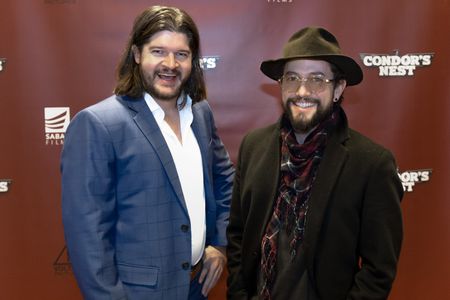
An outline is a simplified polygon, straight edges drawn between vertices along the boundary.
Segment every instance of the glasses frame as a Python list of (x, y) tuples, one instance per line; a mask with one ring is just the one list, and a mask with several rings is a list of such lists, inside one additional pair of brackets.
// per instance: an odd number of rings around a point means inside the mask
[[(294, 74), (285, 74), (279, 78), (278, 81), (282, 88), (283, 88), (283, 84), (284, 78), (288, 76), (295, 77), (296, 77), (297, 88), (290, 90), (286, 90), (289, 92), (297, 92), (303, 83), (305, 87), (305, 88), (311, 92), (313, 93), (317, 93), (322, 92), (325, 88), (326, 84), (337, 81), (334, 77), (333, 79), (322, 78), (319, 76), (302, 77)], [(311, 85), (312, 79), (321, 79), (322, 81), (319, 87), (315, 88), (311, 88), (310, 83)]]

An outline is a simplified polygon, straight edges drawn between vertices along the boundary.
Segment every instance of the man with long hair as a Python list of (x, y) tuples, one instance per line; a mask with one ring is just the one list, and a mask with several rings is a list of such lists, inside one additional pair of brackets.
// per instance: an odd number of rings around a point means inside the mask
[(200, 39), (195, 23), (187, 13), (175, 7), (153, 6), (143, 11), (136, 19), (128, 42), (118, 67), (118, 82), (112, 96), (79, 112), (72, 121), (66, 133), (61, 163), (62, 177), (62, 205), (65, 236), (74, 274), (85, 299), (204, 299), (220, 277), (225, 263), (226, 230), (234, 169), (222, 142), (217, 134), (212, 113), (206, 99), (206, 88), (200, 64)]

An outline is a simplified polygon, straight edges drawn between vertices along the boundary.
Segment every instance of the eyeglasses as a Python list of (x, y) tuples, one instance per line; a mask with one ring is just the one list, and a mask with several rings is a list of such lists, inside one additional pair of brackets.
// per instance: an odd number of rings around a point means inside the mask
[(335, 81), (335, 79), (326, 79), (321, 76), (314, 76), (303, 78), (298, 76), (294, 74), (285, 74), (279, 79), (282, 89), (288, 92), (297, 92), (303, 82), (305, 87), (305, 88), (311, 92), (314, 93), (322, 92), (325, 88), (326, 84)]

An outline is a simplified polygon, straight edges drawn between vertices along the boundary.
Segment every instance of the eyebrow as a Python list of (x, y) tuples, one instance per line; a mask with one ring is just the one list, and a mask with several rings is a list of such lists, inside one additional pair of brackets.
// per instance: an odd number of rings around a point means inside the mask
[[(150, 44), (149, 48), (150, 50), (155, 49), (160, 49), (167, 50), (171, 51), (172, 50), (165, 46), (163, 46), (153, 45), (152, 47)], [(181, 48), (173, 50), (173, 52), (181, 52), (192, 53), (190, 49)]]
[[(319, 75), (326, 76), (325, 73), (318, 71), (314, 72), (313, 72), (306, 74), (309, 76), (315, 76)], [(300, 76), (300, 74), (294, 71), (287, 71), (285, 74), (291, 75), (292, 74), (299, 76)]]

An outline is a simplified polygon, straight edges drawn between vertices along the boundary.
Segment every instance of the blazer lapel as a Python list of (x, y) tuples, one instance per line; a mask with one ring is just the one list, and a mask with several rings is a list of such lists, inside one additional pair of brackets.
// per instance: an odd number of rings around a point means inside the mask
[(134, 119), (135, 122), (154, 149), (161, 162), (161, 163), (178, 198), (178, 199), (186, 214), (188, 213), (180, 182), (172, 156), (159, 127), (154, 117), (143, 98), (136, 100), (128, 100), (124, 98), (129, 108), (136, 112)]
[(209, 169), (207, 168), (208, 156), (207, 158), (209, 152), (208, 150), (208, 146), (211, 141), (209, 140), (207, 135), (205, 133), (206, 128), (202, 128), (202, 126), (201, 121), (200, 123), (201, 118), (197, 109), (197, 105), (192, 105), (193, 120), (191, 126), (191, 127), (199, 145), (202, 158), (202, 161), (204, 172), (207, 172), (203, 175), (206, 177), (210, 176), (209, 175), (207, 171)]
[(211, 188), (212, 186), (211, 182), (212, 182), (210, 171), (208, 164), (210, 152), (208, 148), (211, 142), (210, 138), (206, 133), (207, 128), (205, 128), (206, 125), (201, 122), (202, 118), (200, 113), (198, 110), (200, 105), (192, 105), (193, 120), (191, 126), (192, 129), (195, 136), (200, 149), (201, 156), (202, 160), (203, 173), (204, 179), (205, 199), (208, 205), (208, 200), (211, 199), (212, 192)]

